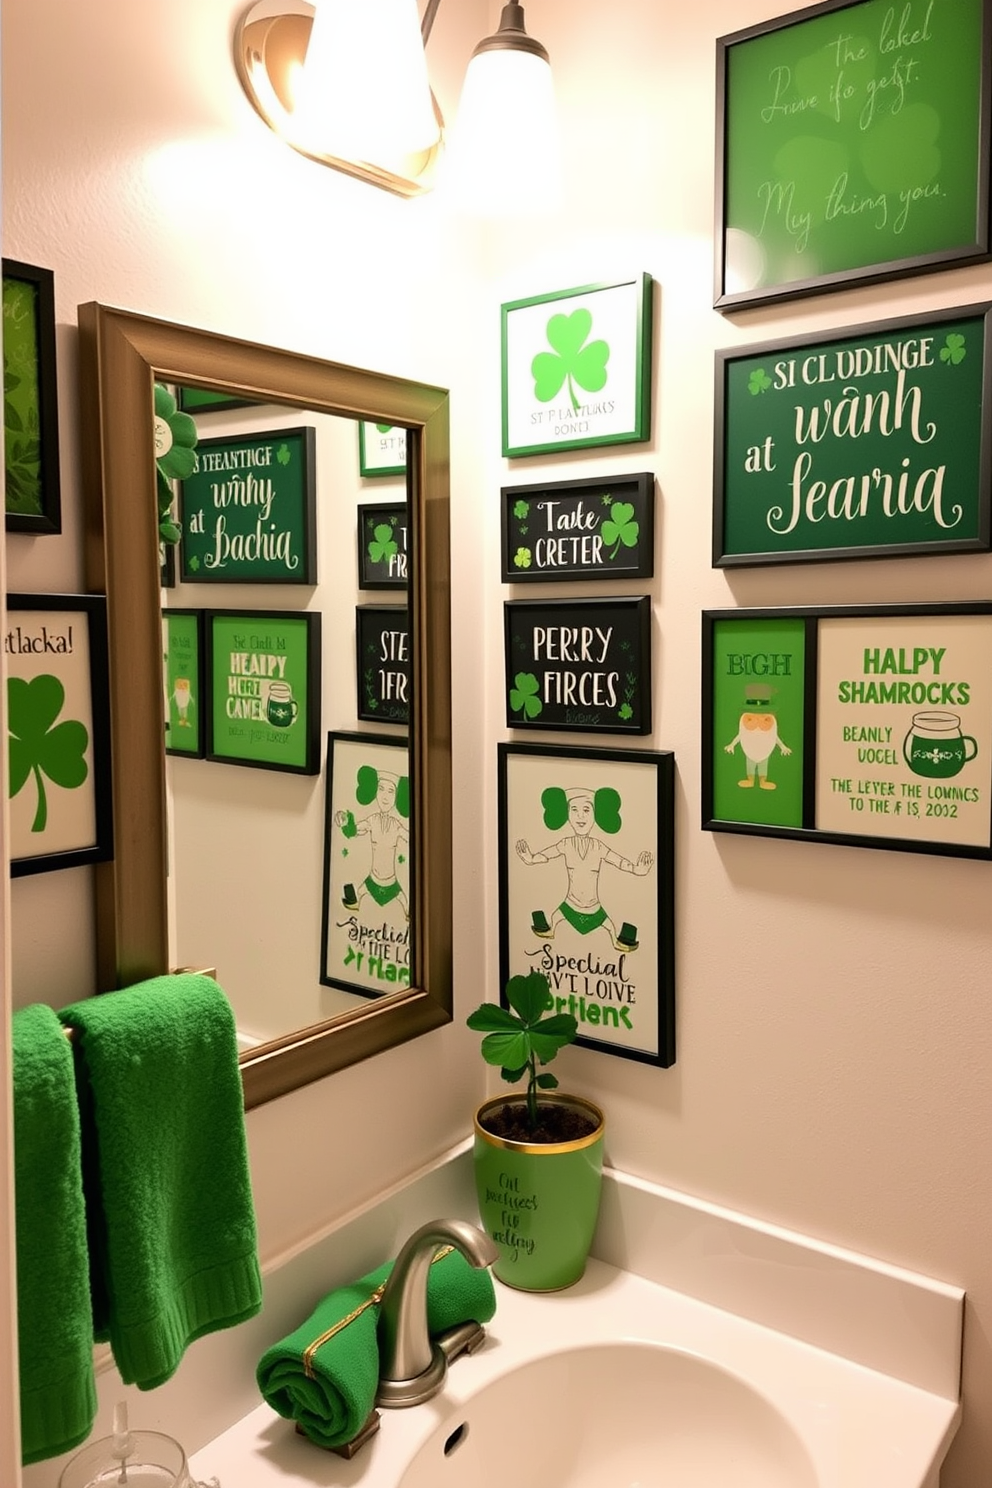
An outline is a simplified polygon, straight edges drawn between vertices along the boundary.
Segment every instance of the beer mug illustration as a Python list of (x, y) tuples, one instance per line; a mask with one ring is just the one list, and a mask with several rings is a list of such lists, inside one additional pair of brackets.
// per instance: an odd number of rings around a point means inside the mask
[(274, 681), (269, 683), (266, 711), (267, 720), (274, 728), (289, 728), (295, 720), (300, 706), (293, 697), (290, 684), (280, 681)]
[(912, 772), (920, 776), (935, 778), (948, 778), (958, 774), (965, 764), (976, 757), (978, 750), (977, 742), (972, 736), (962, 735), (959, 715), (950, 712), (933, 710), (916, 712), (903, 742), (904, 757)]

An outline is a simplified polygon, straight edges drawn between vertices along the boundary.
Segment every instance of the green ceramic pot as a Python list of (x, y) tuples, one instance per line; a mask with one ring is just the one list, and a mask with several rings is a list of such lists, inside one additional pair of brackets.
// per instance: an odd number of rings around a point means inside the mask
[(475, 1116), (474, 1166), (478, 1201), (483, 1227), (501, 1251), (492, 1271), (500, 1280), (516, 1288), (532, 1291), (561, 1290), (581, 1278), (594, 1234), (601, 1193), (604, 1128), (604, 1114), (590, 1102), (572, 1095), (540, 1095), (540, 1102), (564, 1105), (591, 1117), (596, 1128), (586, 1137), (557, 1144), (531, 1144), (499, 1137), (485, 1130), (486, 1115), (505, 1105), (525, 1104), (525, 1095), (498, 1096), (482, 1104)]

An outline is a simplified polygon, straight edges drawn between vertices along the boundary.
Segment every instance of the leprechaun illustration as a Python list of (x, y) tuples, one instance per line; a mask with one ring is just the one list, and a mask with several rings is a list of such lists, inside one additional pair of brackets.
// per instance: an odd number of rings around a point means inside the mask
[(539, 938), (552, 939), (563, 919), (580, 935), (587, 935), (603, 926), (616, 949), (629, 952), (638, 949), (637, 927), (624, 921), (619, 932), (601, 902), (599, 886), (601, 868), (608, 865), (624, 873), (645, 876), (654, 864), (654, 855), (646, 850), (634, 862), (623, 856), (591, 832), (594, 825), (607, 834), (614, 834), (621, 829), (621, 797), (614, 788), (587, 789), (550, 787), (541, 794), (544, 824), (554, 832), (568, 824), (572, 831), (538, 852), (532, 853), (526, 840), (520, 838), (515, 845), (517, 854), (526, 865), (543, 864), (561, 857), (567, 872), (566, 895), (548, 919), (542, 910), (532, 912), (532, 930)]
[(749, 683), (745, 689), (744, 710), (740, 717), (738, 733), (732, 741), (724, 747), (730, 755), (739, 744), (744, 755), (746, 776), (738, 781), (739, 788), (753, 788), (756, 780), (760, 789), (776, 790), (776, 783), (768, 779), (768, 762), (776, 746), (784, 757), (793, 751), (779, 738), (773, 700), (776, 689), (767, 683)]
[(342, 901), (348, 911), (356, 911), (365, 897), (369, 897), (381, 908), (396, 900), (405, 917), (409, 918), (408, 901), (397, 878), (397, 860), (400, 849), (408, 844), (409, 786), (408, 777), (377, 770), (368, 764), (357, 770), (356, 801), (361, 806), (374, 804), (374, 809), (357, 821), (352, 811), (339, 810), (333, 819), (346, 838), (368, 836), (371, 846), (371, 864), (369, 872), (356, 891), (355, 885), (348, 882), (344, 887)]

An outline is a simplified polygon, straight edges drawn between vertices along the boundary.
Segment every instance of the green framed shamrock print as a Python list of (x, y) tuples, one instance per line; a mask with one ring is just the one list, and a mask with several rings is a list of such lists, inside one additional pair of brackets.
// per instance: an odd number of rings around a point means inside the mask
[(650, 436), (653, 280), (645, 273), (627, 280), (544, 294), (502, 304), (502, 454), (508, 458), (647, 440)]
[(106, 616), (104, 596), (61, 594), (9, 594), (3, 647), (6, 659), (11, 877), (15, 877), (109, 860), (113, 854)]
[(362, 420), (358, 425), (360, 477), (371, 478), (405, 475), (407, 460), (407, 430), (402, 427), (377, 422)]
[(52, 270), (5, 258), (2, 262), (5, 506), (5, 530), (41, 535), (61, 533), (60, 463), (58, 431), (54, 278)]
[(674, 754), (670, 751), (622, 751), (504, 743), (498, 746), (498, 800), (500, 892), (500, 984), (504, 989), (510, 977), (536, 971), (546, 976), (555, 1011), (573, 1015), (579, 1024), (579, 1046), (668, 1068), (675, 1060), (674, 846)]

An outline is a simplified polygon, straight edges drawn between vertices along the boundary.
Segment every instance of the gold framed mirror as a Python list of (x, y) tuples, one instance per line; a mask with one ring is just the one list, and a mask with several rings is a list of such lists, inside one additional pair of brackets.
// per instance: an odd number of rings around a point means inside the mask
[(241, 1055), (246, 1107), (257, 1105), (450, 1021), (452, 1004), (449, 436), (447, 390), (89, 303), (79, 307), (86, 588), (107, 595), (115, 856), (95, 869), (99, 991), (109, 991), (162, 973), (168, 969), (167, 843), (160, 573), (152, 411), (155, 381), (222, 392), (233, 398), (394, 425), (407, 430), (410, 670), (410, 881), (416, 887), (410, 904), (411, 984), (390, 995), (269, 1041)]

